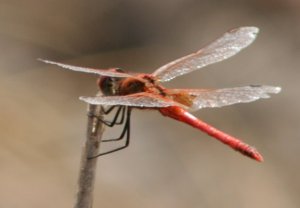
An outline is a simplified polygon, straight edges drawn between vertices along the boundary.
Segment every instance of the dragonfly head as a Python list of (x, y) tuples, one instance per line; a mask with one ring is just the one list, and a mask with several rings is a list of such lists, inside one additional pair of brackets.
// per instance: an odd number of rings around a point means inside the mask
[[(110, 96), (117, 95), (119, 90), (120, 81), (124, 79), (125, 78), (116, 77), (102, 76), (97, 80), (97, 84), (101, 91), (102, 91), (103, 95)], [(115, 69), (109, 69), (109, 70), (117, 72), (124, 72), (124, 71), (118, 68), (113, 68)]]

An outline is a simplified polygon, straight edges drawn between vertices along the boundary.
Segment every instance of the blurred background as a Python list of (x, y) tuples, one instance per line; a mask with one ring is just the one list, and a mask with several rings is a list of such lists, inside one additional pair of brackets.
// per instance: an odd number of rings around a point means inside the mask
[[(43, 0), (12, 1), (0, 0), (0, 164), (0, 207), (72, 207), (75, 201), (79, 163), (86, 130), (86, 104), (78, 100), (79, 95), (94, 95), (97, 91), (96, 76), (68, 71), (38, 62), (36, 58), (43, 58), (75, 65), (103, 68), (119, 67), (129, 71), (150, 73), (163, 64), (197, 50), (230, 29), (241, 26), (258, 26), (261, 32), (254, 44), (233, 58), (178, 78), (166, 85), (167, 87), (186, 88), (219, 88), (258, 84), (278, 85), (283, 88), (282, 93), (250, 104), (241, 104), (215, 109), (204, 109), (195, 113), (197, 117), (257, 147), (264, 156), (265, 162), (259, 163), (242, 156), (196, 129), (162, 116), (158, 112), (135, 110), (132, 115), (132, 131), (130, 148), (98, 159), (94, 207), (173, 207), (229, 207), (246, 208), (250, 207), (295, 208), (300, 206), (300, 170), (299, 161), (300, 139), (299, 111), (300, 99), (299, 95), (300, 33), (300, 0), (229, 0), (225, 1), (207, 0), (171, 0), (159, 1), (141, 0), (91, 1)], [(105, 138), (119, 134), (118, 129), (107, 129)]]

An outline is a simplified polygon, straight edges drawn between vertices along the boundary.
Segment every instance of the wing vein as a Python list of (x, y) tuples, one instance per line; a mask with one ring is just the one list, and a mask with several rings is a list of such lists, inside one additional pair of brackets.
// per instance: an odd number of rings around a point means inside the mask
[(186, 74), (206, 66), (226, 59), (236, 54), (246, 47), (250, 45), (255, 39), (259, 29), (255, 27), (241, 27), (232, 30), (226, 33), (222, 36), (210, 44), (196, 52), (173, 61), (157, 69), (153, 74), (160, 82), (168, 81), (178, 76)]

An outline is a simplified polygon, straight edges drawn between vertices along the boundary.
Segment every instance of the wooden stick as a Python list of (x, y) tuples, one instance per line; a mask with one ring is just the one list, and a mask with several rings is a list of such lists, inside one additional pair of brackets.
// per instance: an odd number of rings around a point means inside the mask
[(104, 129), (102, 122), (100, 122), (99, 118), (102, 118), (102, 111), (101, 106), (97, 105), (92, 105), (88, 104), (88, 116), (87, 133), (85, 145), (83, 148), (79, 175), (78, 186), (77, 200), (74, 208), (92, 208), (93, 200), (93, 194), (95, 177), (96, 169), (97, 158), (91, 159), (87, 159), (98, 154), (99, 154), (100, 145), (102, 136)]

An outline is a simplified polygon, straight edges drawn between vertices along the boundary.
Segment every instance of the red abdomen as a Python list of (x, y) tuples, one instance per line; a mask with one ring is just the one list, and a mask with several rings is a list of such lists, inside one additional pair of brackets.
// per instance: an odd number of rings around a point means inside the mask
[(161, 108), (158, 110), (164, 115), (188, 124), (206, 133), (227, 145), (231, 147), (235, 150), (249, 157), (258, 161), (263, 161), (263, 158), (258, 151), (254, 148), (238, 139), (223, 132), (200, 120), (188, 112), (181, 108), (176, 106), (169, 106), (171, 107)]

